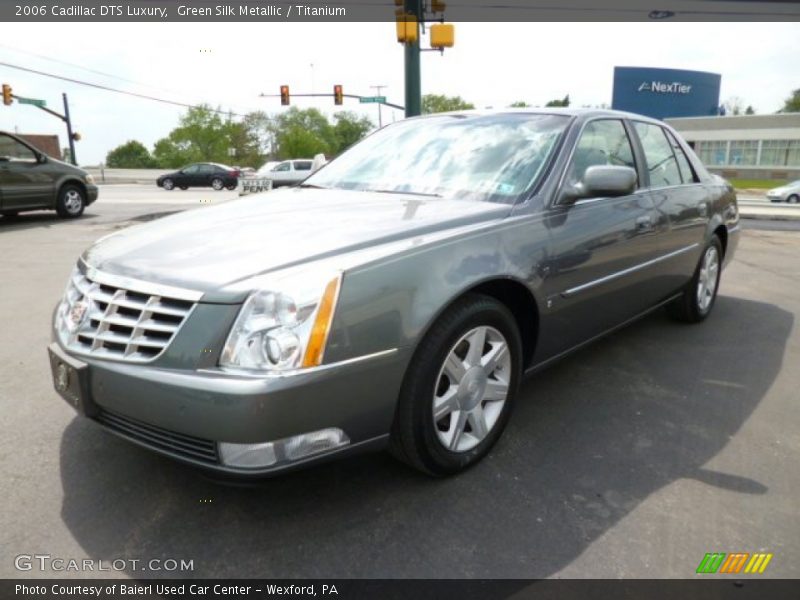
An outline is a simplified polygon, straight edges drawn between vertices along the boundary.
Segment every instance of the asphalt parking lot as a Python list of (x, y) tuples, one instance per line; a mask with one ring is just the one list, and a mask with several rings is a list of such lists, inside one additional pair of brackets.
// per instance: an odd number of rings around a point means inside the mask
[(507, 432), (488, 459), (458, 478), (429, 479), (381, 454), (359, 457), (268, 480), (253, 487), (223, 486), (202, 477), (197, 471), (133, 446), (80, 419), (53, 391), (46, 354), (51, 313), (77, 255), (94, 240), (112, 231), (174, 211), (234, 198), (236, 193), (148, 191), (138, 198), (121, 187), (101, 192), (101, 200), (78, 221), (62, 221), (47, 212), (0, 220), (2, 343), (0, 347), (0, 399), (5, 417), (0, 444), (0, 479), (3, 483), (0, 523), (0, 577), (93, 576), (89, 573), (19, 572), (14, 567), (15, 555), (41, 553), (68, 559), (192, 559), (193, 572), (171, 573), (126, 569), (94, 576), (296, 577), (402, 577), (639, 578), (692, 577), (705, 552), (772, 552), (767, 577), (800, 577), (800, 334), (800, 231), (745, 228), (735, 262), (723, 274), (720, 296), (711, 318), (698, 327), (672, 323), (660, 312), (574, 355), (526, 381)]

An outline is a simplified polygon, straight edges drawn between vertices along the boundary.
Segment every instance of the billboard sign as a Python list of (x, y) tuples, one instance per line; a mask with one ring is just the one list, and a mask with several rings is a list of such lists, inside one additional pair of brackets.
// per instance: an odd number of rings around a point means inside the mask
[(711, 116), (718, 114), (721, 75), (707, 72), (639, 67), (615, 67), (612, 108), (636, 113), (660, 119), (676, 117)]

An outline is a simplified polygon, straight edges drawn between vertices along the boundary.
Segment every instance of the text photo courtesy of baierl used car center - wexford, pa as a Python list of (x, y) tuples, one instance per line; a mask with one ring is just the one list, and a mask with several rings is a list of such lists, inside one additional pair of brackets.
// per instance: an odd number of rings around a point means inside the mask
[(800, 0), (565, 0), (348, 0), (344, 2), (125, 0), (121, 3), (43, 1), (0, 4), (0, 398), (6, 423), (0, 441), (0, 598), (106, 599), (431, 598), (790, 599), (800, 595), (800, 75)]

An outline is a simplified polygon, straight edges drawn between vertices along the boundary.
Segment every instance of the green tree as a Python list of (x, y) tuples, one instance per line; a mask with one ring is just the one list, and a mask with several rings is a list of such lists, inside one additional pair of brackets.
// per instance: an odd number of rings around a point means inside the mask
[(753, 105), (748, 105), (745, 111), (745, 115), (752, 115), (757, 114), (752, 106)]
[(153, 154), (160, 167), (177, 167), (188, 162), (228, 162), (230, 158), (229, 151), (231, 147), (232, 117), (223, 120), (219, 112), (213, 110), (207, 104), (190, 108), (181, 118), (178, 126), (165, 138), (156, 143)]
[(459, 96), (454, 96), (450, 97), (445, 95), (427, 94), (422, 96), (422, 114), (428, 114), (461, 110), (471, 109), (475, 108), (473, 104), (465, 101)]
[(559, 100), (557, 99), (547, 102), (546, 107), (570, 107), (570, 98), (568, 93), (563, 99)]
[(272, 122), (272, 127), (275, 143), (273, 153), (275, 157), (281, 160), (295, 158), (310, 158), (319, 153), (332, 155), (337, 147), (334, 129), (326, 117), (316, 108), (301, 109), (294, 107), (274, 118)]
[(106, 157), (106, 165), (111, 168), (132, 168), (137, 169), (152, 168), (155, 162), (147, 148), (141, 143), (135, 140), (131, 140), (110, 151)]
[(509, 108), (526, 108), (531, 106), (531, 105), (524, 101), (520, 100), (514, 102), (509, 105)]
[(786, 99), (783, 107), (780, 112), (788, 113), (795, 112), (800, 112), (800, 88), (793, 91), (790, 97)]
[(348, 111), (343, 111), (335, 114), (334, 117), (335, 123), (333, 127), (335, 140), (335, 146), (332, 150), (333, 154), (335, 155), (340, 153), (363, 138), (374, 126), (372, 120), (365, 116), (360, 116), (355, 113)]

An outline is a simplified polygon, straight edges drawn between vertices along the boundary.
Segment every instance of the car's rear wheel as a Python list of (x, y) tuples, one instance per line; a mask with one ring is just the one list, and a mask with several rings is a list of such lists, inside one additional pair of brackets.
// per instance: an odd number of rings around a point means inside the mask
[(174, 189), (175, 185), (173, 180), (169, 178), (163, 180), (162, 185), (163, 189), (170, 191)]
[(226, 188), (226, 189), (231, 191), (236, 189), (237, 185), (235, 184), (231, 185), (227, 185)]
[(56, 205), (57, 214), (63, 218), (75, 218), (80, 217), (84, 210), (86, 204), (85, 193), (79, 186), (72, 184), (67, 184), (62, 187), (59, 192)]
[(180, 185), (182, 186), (179, 186), (181, 190), (185, 191), (186, 190), (188, 189), (188, 186)]
[(667, 306), (668, 312), (674, 318), (681, 321), (692, 323), (703, 321), (710, 314), (716, 299), (720, 279), (723, 253), (719, 237), (715, 234), (705, 247), (699, 263), (692, 279), (685, 288), (681, 296)]
[(218, 178), (214, 178), (211, 182), (211, 185), (214, 190), (219, 191), (223, 189), (224, 185), (224, 183), (222, 179)]
[(800, 202), (800, 197), (796, 194), (792, 194), (787, 198), (787, 202), (793, 204)]
[(506, 307), (492, 298), (481, 295), (467, 295), (453, 306), (436, 322), (420, 344), (408, 368), (401, 391), (391, 435), (390, 451), (399, 459), (427, 473), (439, 476), (453, 474), (465, 469), (482, 459), (500, 437), (510, 415), (521, 374), (521, 339), (514, 317)]

